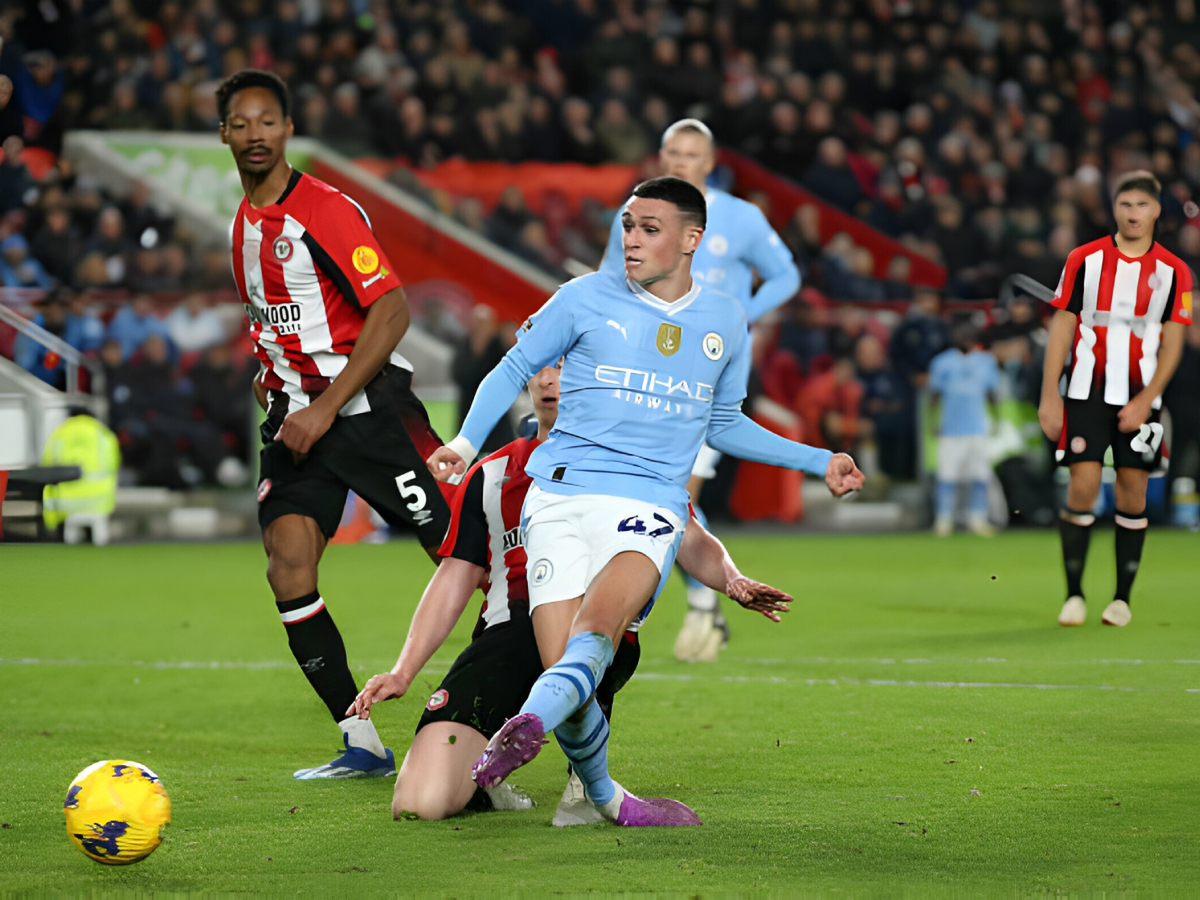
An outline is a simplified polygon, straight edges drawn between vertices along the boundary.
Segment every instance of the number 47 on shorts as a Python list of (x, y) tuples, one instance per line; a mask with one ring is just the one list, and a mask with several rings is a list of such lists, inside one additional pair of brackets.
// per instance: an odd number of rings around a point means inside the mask
[[(647, 527), (643, 520), (635, 516), (631, 516), (621, 521), (618, 525), (617, 532), (632, 532), (639, 535), (647, 534)], [(663, 525), (648, 533), (649, 538), (661, 537), (673, 533), (674, 528), (669, 521), (658, 513), (653, 513), (654, 519)]]

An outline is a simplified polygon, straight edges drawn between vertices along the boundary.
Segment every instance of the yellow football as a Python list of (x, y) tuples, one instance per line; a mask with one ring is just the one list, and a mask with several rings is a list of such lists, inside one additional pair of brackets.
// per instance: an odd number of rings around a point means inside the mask
[(170, 802), (166, 791), (157, 775), (146, 766), (130, 760), (104, 760), (87, 767), (71, 782), (64, 804), (67, 832), (71, 842), (87, 856), (100, 863), (117, 865), (137, 862), (148, 856), (162, 841), (163, 832), (170, 819)]

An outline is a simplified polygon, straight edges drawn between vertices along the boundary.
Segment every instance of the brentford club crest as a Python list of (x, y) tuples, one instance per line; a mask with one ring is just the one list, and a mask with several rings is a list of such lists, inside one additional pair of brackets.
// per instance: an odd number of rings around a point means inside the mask
[(265, 478), (259, 483), (257, 494), (257, 499), (259, 503), (263, 502), (269, 493), (272, 487), (272, 482), (270, 478)]
[(449, 697), (448, 692), (444, 689), (439, 689), (431, 695), (426, 708), (431, 711), (437, 710), (447, 703)]
[(293, 251), (293, 246), (290, 240), (286, 237), (280, 236), (273, 242), (273, 251), (275, 258), (281, 262), (286, 262), (291, 258)]

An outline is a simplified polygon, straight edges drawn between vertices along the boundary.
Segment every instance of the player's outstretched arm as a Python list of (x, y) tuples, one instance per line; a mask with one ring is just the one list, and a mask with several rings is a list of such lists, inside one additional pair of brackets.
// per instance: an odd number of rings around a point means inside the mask
[(343, 370), (323, 393), (309, 405), (287, 416), (275, 437), (297, 454), (306, 454), (331, 426), (338, 413), (383, 367), (407, 330), (410, 319), (405, 293), (401, 287), (390, 290), (370, 305), (360, 334)]
[(563, 287), (539, 310), (524, 327), (516, 345), (509, 349), (501, 361), (481, 382), (458, 435), (428, 458), (427, 465), (436, 479), (446, 481), (457, 475), (462, 475), (498, 421), (508, 410), (524, 386), (535, 373), (562, 357), (574, 341), (574, 314), (570, 300), (560, 299), (569, 288)]
[(791, 441), (764, 428), (751, 420), (736, 407), (719, 405), (714, 405), (706, 440), (710, 446), (724, 453), (743, 459), (800, 471), (823, 477), (832, 493), (838, 497), (861, 488), (865, 477), (846, 453), (834, 454), (830, 451)]
[(415, 613), (400, 656), (390, 672), (372, 676), (346, 713), (368, 720), (373, 703), (404, 696), (415, 677), (446, 639), (464, 611), (484, 572), (481, 566), (450, 557), (442, 560), (426, 588)]
[(699, 521), (692, 516), (688, 522), (676, 559), (687, 573), (712, 589), (725, 594), (747, 609), (757, 612), (776, 622), (780, 621), (779, 613), (787, 612), (793, 598), (785, 592), (743, 576), (720, 541), (700, 525)]
[(1049, 440), (1057, 442), (1062, 434), (1064, 410), (1063, 399), (1059, 391), (1059, 384), (1071, 346), (1078, 317), (1068, 310), (1058, 309), (1052, 317), (1049, 329), (1044, 362), (1042, 388), (1038, 414), (1042, 429)]

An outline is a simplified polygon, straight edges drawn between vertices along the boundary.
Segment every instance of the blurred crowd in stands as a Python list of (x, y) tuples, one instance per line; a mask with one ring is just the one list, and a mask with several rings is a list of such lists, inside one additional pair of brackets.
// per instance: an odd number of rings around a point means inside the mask
[[(742, 152), (948, 269), (943, 297), (910, 285), (907, 258), (897, 255), (881, 280), (871, 251), (842, 232), (823, 242), (820, 205), (802, 204), (782, 232), (803, 270), (805, 289), (756, 335), (757, 390), (797, 413), (809, 440), (842, 449), (878, 446), (880, 471), (901, 478), (915, 474), (916, 397), (929, 361), (948, 341), (941, 301), (995, 298), (1003, 275), (1018, 270), (1052, 286), (1071, 247), (1111, 231), (1107, 186), (1112, 173), (1141, 165), (1153, 170), (1165, 186), (1158, 238), (1195, 268), (1200, 261), (1200, 141), (1192, 140), (1200, 124), (1200, 18), (1195, 0), (1067, 0), (1051, 5), (1027, 0), (723, 0), (707, 4), (659, 0), (44, 0), (36, 4), (0, 3), (0, 140), (0, 275), (6, 285), (126, 288), (135, 292), (228, 287), (228, 261), (222, 254), (190, 255), (185, 234), (138, 195), (115, 200), (76, 182), (65, 162), (37, 185), (20, 162), (22, 143), (58, 151), (64, 128), (151, 128), (215, 132), (215, 89), (224, 76), (247, 66), (272, 69), (290, 83), (297, 133), (317, 137), (344, 153), (404, 159), (395, 177), (409, 190), (421, 191), (416, 173), (457, 155), (471, 160), (626, 163), (651, 173), (660, 134), (673, 119), (692, 114), (711, 124), (719, 143)], [(549, 197), (534, 211), (514, 187), (491, 210), (472, 197), (426, 196), (464, 224), (561, 279), (599, 262), (613, 212), (586, 201), (576, 213)], [(981, 338), (1008, 371), (1014, 396), (1036, 399), (1040, 311), (1018, 298), (981, 318)], [(466, 394), (510, 339), (511, 327), (481, 312), (475, 320), (428, 322), (459, 346), (454, 375)], [(183, 346), (151, 337), (97, 350), (112, 365), (178, 365)], [(869, 313), (844, 301), (883, 301)], [(766, 195), (748, 197), (770, 212)]]
[[(0, 69), (13, 83), (0, 128), (52, 148), (66, 127), (216, 130), (215, 88), (222, 77), (248, 65), (272, 69), (294, 90), (296, 128), (349, 154), (404, 157), (419, 168), (448, 158), (638, 163), (654, 150), (665, 125), (687, 113), (709, 121), (720, 143), (749, 153), (773, 170), (948, 265), (951, 297), (992, 298), (1002, 272), (1018, 269), (1052, 283), (1067, 249), (1107, 230), (1106, 176), (1114, 169), (1149, 166), (1166, 186), (1161, 238), (1190, 259), (1200, 258), (1194, 194), (1200, 187), (1200, 144), (1189, 140), (1200, 119), (1200, 21), (1195, 0), (1068, 0), (1050, 5), (1027, 0), (737, 0), (708, 4), (666, 0), (229, 0), (45, 0), (0, 12)], [(576, 249), (556, 240), (560, 229), (527, 221), (511, 241), (552, 268)], [(859, 267), (835, 250), (829, 261), (853, 276)]]
[[(185, 296), (136, 294), (131, 299), (107, 301), (65, 286), (51, 289), (30, 314), (32, 322), (96, 362), (103, 381), (86, 385), (94, 391), (102, 386), (108, 406), (108, 422), (120, 442), (126, 482), (182, 489), (204, 484), (240, 485), (246, 481), (253, 429), (251, 380), (258, 370), (242, 343), (242, 307), (232, 303), (212, 304), (206, 294), (194, 293)], [(29, 337), (0, 324), (0, 344), (10, 344), (12, 359), (32, 375), (60, 389), (65, 387), (66, 365), (60, 354)]]

